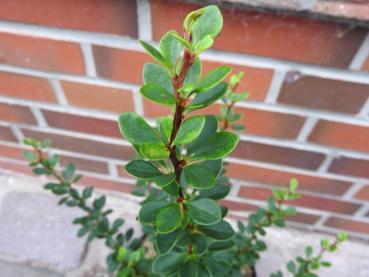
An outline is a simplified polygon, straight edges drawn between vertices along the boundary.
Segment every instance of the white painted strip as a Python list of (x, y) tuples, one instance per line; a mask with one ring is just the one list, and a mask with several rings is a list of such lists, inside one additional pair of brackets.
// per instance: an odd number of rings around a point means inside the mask
[(355, 199), (355, 195), (363, 188), (365, 187), (365, 181), (361, 180), (355, 182), (345, 193), (342, 197), (342, 199), (350, 200)]
[(24, 136), (21, 130), (17, 125), (12, 124), (10, 125), (9, 126), (13, 134), (17, 140), (18, 142), (22, 143)]
[(270, 103), (274, 103), (276, 102), (281, 88), (285, 77), (286, 72), (283, 70), (278, 70), (274, 71), (272, 80), (270, 85), (269, 90), (266, 97), (265, 102)]
[(360, 219), (364, 217), (367, 217), (369, 214), (369, 205), (365, 206), (362, 206), (354, 215), (355, 220), (356, 219)]
[[(242, 102), (237, 102), (235, 106), (259, 110), (289, 114), (307, 117), (315, 117), (336, 122), (351, 124), (367, 127), (369, 127), (369, 121), (365, 118), (359, 117), (355, 117), (345, 114), (335, 113), (326, 111), (310, 110), (306, 108), (296, 107), (280, 104), (266, 103), (251, 101), (246, 101)], [(0, 65), (0, 71), (15, 73), (38, 77), (50, 79), (55, 79), (94, 85), (131, 90), (138, 90), (140, 86), (132, 84), (125, 83), (99, 78), (94, 78), (76, 75), (48, 72), (32, 69), (15, 67), (10, 65)]]
[[(202, 54), (205, 59), (210, 60), (234, 64), (264, 68), (282, 69), (286, 71), (293, 70), (298, 70), (303, 74), (307, 74), (325, 78), (350, 81), (360, 83), (369, 84), (369, 73), (365, 72), (351, 71), (340, 69), (325, 67), (317, 65), (312, 65), (289, 61), (257, 56), (218, 51), (210, 50)], [(85, 43), (130, 50), (143, 51), (137, 40), (126, 37), (97, 33), (69, 30), (19, 23), (0, 21), (0, 32), (31, 36), (80, 43)]]
[(37, 125), (40, 127), (47, 127), (48, 125), (48, 124), (44, 116), (40, 110), (41, 109), (39, 109), (35, 107), (30, 107), (30, 109), (37, 122)]
[(61, 105), (68, 105), (68, 102), (66, 98), (63, 90), (59, 81), (53, 78), (49, 80), (49, 82), (53, 89), (55, 94), (58, 101)]
[(361, 109), (359, 113), (359, 116), (365, 118), (363, 119), (368, 120), (369, 116), (369, 96)]
[(350, 69), (355, 70), (360, 70), (362, 67), (367, 58), (369, 58), (369, 33), (368, 33), (365, 38), (363, 42), (355, 55), (349, 67)]
[(301, 142), (305, 142), (306, 141), (308, 137), (311, 133), (315, 126), (318, 121), (319, 120), (315, 117), (308, 117), (305, 122), (297, 138), (297, 141)]
[(138, 0), (136, 1), (137, 5), (138, 26), (138, 30), (139, 38), (142, 40), (152, 41), (152, 30), (151, 11), (150, 2), (147, 0)]
[(333, 161), (337, 156), (337, 153), (334, 151), (333, 151), (329, 154), (328, 154), (321, 164), (318, 169), (318, 172), (324, 173), (322, 172), (327, 172), (331, 165)]
[(142, 98), (138, 89), (134, 89), (133, 91), (132, 89), (134, 104), (136, 113), (142, 116), (144, 115), (144, 111), (143, 102)]
[(85, 64), (85, 68), (86, 70), (87, 76), (94, 77), (96, 77), (96, 70), (95, 63), (94, 59), (91, 45), (86, 43), (81, 43), (81, 49)]

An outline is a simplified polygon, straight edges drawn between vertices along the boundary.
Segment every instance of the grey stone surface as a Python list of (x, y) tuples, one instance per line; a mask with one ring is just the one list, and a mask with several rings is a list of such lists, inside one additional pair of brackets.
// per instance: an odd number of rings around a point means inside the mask
[(0, 261), (0, 276), (3, 277), (62, 277), (62, 274), (51, 271), (52, 270), (34, 268), (29, 266), (10, 262)]
[(13, 257), (18, 260), (29, 261), (34, 261), (41, 264), (52, 266), (61, 270), (65, 270), (76, 267), (80, 264), (84, 251), (84, 241), (76, 237), (77, 227), (72, 225), (73, 218), (77, 215), (75, 209), (65, 208), (57, 206), (57, 197), (43, 193), (38, 193), (20, 192), (16, 191), (7, 193), (3, 198), (0, 213), (0, 255)]

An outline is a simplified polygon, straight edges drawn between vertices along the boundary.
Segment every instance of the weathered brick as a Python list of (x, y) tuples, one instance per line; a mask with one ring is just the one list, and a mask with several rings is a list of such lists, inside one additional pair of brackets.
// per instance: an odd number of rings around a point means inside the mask
[(357, 198), (363, 200), (369, 201), (369, 185), (367, 185), (363, 187), (355, 196), (355, 198)]
[[(347, 67), (351, 61), (367, 32), (365, 28), (353, 27), (351, 25), (291, 16), (268, 13), (261, 13), (239, 9), (233, 9), (223, 8), (224, 26), (221, 34), (214, 44), (214, 49), (219, 49), (275, 58), (292, 60), (307, 63), (339, 67)], [(198, 5), (177, 3), (177, 1), (170, 1), (156, 0), (151, 2), (153, 31), (153, 36), (157, 41), (167, 30), (174, 29), (182, 33), (182, 20), (189, 11), (199, 7)]]
[(0, 63), (43, 70), (57, 71), (80, 74), (84, 74), (84, 63), (80, 47), (78, 44), (61, 41), (56, 41), (48, 39), (15, 35), (0, 33)]
[(369, 223), (359, 221), (355, 220), (346, 219), (337, 217), (330, 217), (324, 224), (325, 226), (330, 227), (336, 228), (342, 230), (350, 231), (355, 232), (367, 234), (369, 234)]
[(24, 152), (25, 148), (20, 146), (15, 146), (1, 145), (0, 143), (0, 155), (5, 157), (10, 158), (22, 160), (24, 160), (23, 154), (23, 150)]
[(107, 2), (96, 0), (83, 1), (85, 0), (58, 0), (50, 1), (36, 0), (20, 1), (4, 0), (0, 2), (0, 16), (1, 20), (15, 21), (63, 28), (67, 28), (87, 31), (112, 33), (120, 35), (137, 36), (137, 25), (136, 4), (134, 0), (127, 0), (123, 1), (115, 0), (111, 0)]
[(96, 188), (110, 190), (122, 192), (126, 193), (130, 193), (133, 187), (131, 185), (121, 182), (114, 181), (102, 178), (88, 176), (84, 176), (79, 183), (86, 186), (92, 186)]
[(0, 95), (37, 101), (46, 102), (56, 102), (56, 98), (52, 88), (47, 80), (45, 79), (18, 74), (8, 73), (4, 72), (0, 72)]
[(142, 84), (142, 74), (140, 74), (145, 63), (154, 61), (149, 55), (142, 52), (135, 51), (129, 50), (124, 50), (100, 46), (93, 46), (93, 52), (98, 75), (105, 78), (121, 81), (138, 84)]
[(304, 76), (297, 72), (288, 72), (284, 81), (278, 99), (279, 103), (321, 110), (326, 110), (334, 112), (338, 112), (352, 114), (359, 112), (369, 95), (369, 87), (368, 85), (349, 82), (339, 80), (327, 79), (310, 76)]
[(31, 124), (36, 124), (36, 121), (28, 107), (17, 105), (13, 105), (4, 103), (0, 103), (0, 120), (18, 123)]
[(240, 141), (237, 147), (231, 156), (248, 160), (253, 160), (277, 164), (281, 164), (290, 166), (295, 167), (307, 169), (317, 169), (324, 159), (325, 155), (320, 153), (278, 146), (247, 141)]
[(1, 126), (0, 124), (0, 140), (7, 141), (16, 142), (17, 140), (13, 134), (10, 128), (6, 126)]
[(91, 155), (98, 156), (106, 157), (121, 160), (127, 160), (133, 157), (133, 149), (127, 146), (106, 143), (93, 140), (73, 137), (63, 135), (25, 129), (23, 132), (25, 136), (32, 137), (39, 140), (47, 139), (51, 139), (53, 144), (54, 148)]
[(69, 130), (84, 133), (88, 133), (97, 135), (114, 137), (118, 138), (122, 137), (120, 133), (117, 121), (102, 119), (88, 116), (84, 116), (75, 114), (58, 112), (47, 110), (42, 110), (43, 113), (47, 122), (51, 127)]
[(60, 162), (61, 166), (67, 166), (67, 164), (71, 162), (75, 164), (77, 169), (80, 170), (90, 171), (99, 173), (108, 174), (109, 172), (107, 164), (104, 162), (94, 160), (90, 159), (86, 159), (67, 155), (61, 155)]
[(338, 157), (333, 160), (333, 161), (328, 171), (334, 173), (342, 175), (347, 175), (366, 178), (369, 178), (369, 160), (360, 159), (356, 159), (347, 157)]
[(299, 190), (309, 191), (319, 193), (335, 195), (342, 195), (351, 187), (351, 183), (328, 178), (314, 176), (287, 172), (264, 168), (255, 166), (230, 163), (226, 168), (228, 177), (254, 182), (262, 183), (267, 185), (276, 186), (287, 187), (289, 186), (289, 182), (292, 178), (296, 178), (299, 183)]
[(308, 140), (315, 143), (326, 145), (331, 147), (333, 146), (352, 150), (369, 152), (369, 127), (366, 127), (357, 125), (335, 122), (324, 120), (320, 120), (315, 127), (309, 137)]
[(237, 88), (236, 92), (242, 92), (246, 91), (250, 93), (248, 100), (263, 101), (265, 98), (268, 91), (269, 87), (273, 74), (273, 70), (264, 68), (258, 68), (233, 64), (228, 64), (217, 62), (203, 60), (202, 63), (203, 66), (202, 71), (202, 75), (212, 69), (219, 66), (227, 65), (233, 67), (232, 74), (234, 74), (242, 71), (246, 74)]
[(295, 215), (286, 217), (286, 220), (292, 222), (304, 224), (310, 225), (310, 226), (315, 224), (320, 218), (320, 216), (299, 212)]
[[(360, 208), (361, 206), (358, 204), (353, 203), (337, 199), (332, 199), (303, 194), (301, 194), (301, 198), (293, 201), (288, 201), (289, 204), (318, 210), (344, 214), (352, 214)], [(239, 196), (241, 197), (260, 200), (264, 201), (272, 194), (271, 189), (262, 188), (258, 187), (241, 187), (239, 192)]]
[(76, 83), (72, 82), (62, 81), (61, 84), (68, 102), (72, 105), (80, 107), (102, 110), (112, 112), (119, 113), (127, 111), (134, 111), (134, 105), (132, 91), (119, 89), (93, 85)]

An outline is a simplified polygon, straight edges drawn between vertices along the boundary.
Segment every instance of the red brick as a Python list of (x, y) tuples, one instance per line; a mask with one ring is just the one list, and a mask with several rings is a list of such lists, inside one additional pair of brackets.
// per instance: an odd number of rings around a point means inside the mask
[(56, 102), (56, 98), (52, 88), (47, 80), (40, 78), (17, 74), (2, 72), (0, 72), (0, 95), (37, 101), (48, 102)]
[(63, 81), (61, 84), (68, 102), (72, 105), (80, 107), (96, 109), (101, 110), (118, 113), (129, 111), (134, 111), (134, 105), (132, 91), (99, 86)]
[[(268, 13), (261, 13), (238, 9), (223, 8), (224, 24), (223, 31), (214, 44), (214, 49), (219, 49), (269, 57), (330, 66), (347, 67), (361, 44), (367, 32), (365, 28), (351, 26), (351, 25), (291, 16)], [(189, 4), (181, 4), (176, 1), (168, 1), (156, 0), (151, 3), (152, 14), (153, 36), (157, 41), (167, 30), (176, 29), (182, 34), (182, 21), (188, 12), (200, 6)]]
[(119, 176), (125, 178), (132, 178), (125, 170), (123, 164), (116, 166), (118, 173)]
[(0, 3), (0, 18), (3, 20), (15, 21), (40, 25), (44, 25), (63, 28), (67, 28), (87, 31), (112, 33), (122, 35), (137, 37), (137, 25), (136, 4), (134, 0), (127, 0), (123, 1), (117, 0), (110, 0), (109, 2), (96, 0), (56, 0), (52, 1), (34, 0), (23, 1), (19, 0), (2, 0)]
[(369, 56), (364, 63), (362, 69), (362, 70), (369, 71)]
[(18, 123), (31, 124), (36, 124), (36, 121), (28, 107), (26, 107), (18, 105), (14, 105), (2, 103), (0, 103), (0, 120)]
[(232, 211), (245, 211), (249, 212), (252, 211), (256, 211), (258, 208), (258, 206), (251, 204), (240, 202), (233, 201), (228, 199), (223, 199), (225, 200), (221, 200), (220, 203), (221, 205), (226, 207)]
[(122, 182), (113, 181), (106, 179), (88, 176), (84, 176), (79, 183), (79, 184), (87, 186), (92, 186), (99, 189), (103, 189), (117, 191), (126, 193), (130, 193), (133, 187), (133, 186), (130, 185)]
[(13, 134), (10, 128), (5, 126), (0, 126), (0, 140), (7, 141), (16, 142), (17, 140)]
[(317, 169), (324, 159), (325, 155), (320, 153), (278, 146), (247, 141), (240, 141), (237, 147), (234, 152), (232, 152), (231, 156), (248, 160), (253, 160), (265, 162), (270, 163), (287, 165), (289, 166), (307, 169)]
[(84, 73), (84, 63), (80, 47), (78, 44), (61, 41), (57, 41), (41, 38), (13, 35), (2, 33), (0, 33), (0, 38), (1, 42), (0, 47), (0, 62), (4, 64), (8, 64), (23, 67), (28, 67), (36, 69), (82, 74)]
[(108, 136), (120, 138), (122, 137), (120, 133), (117, 121), (108, 120), (85, 116), (67, 113), (58, 112), (47, 110), (42, 110), (47, 122), (51, 127), (75, 131), (83, 133), (87, 133), (104, 136)]
[[(301, 198), (297, 200), (290, 201), (289, 200), (287, 204), (304, 207), (312, 209), (337, 213), (346, 214), (352, 214), (360, 208), (361, 206), (357, 204), (345, 201), (326, 198), (314, 196), (309, 195), (301, 194)], [(260, 200), (265, 201), (271, 194), (271, 189), (262, 188), (258, 187), (241, 187), (239, 194), (241, 197)]]
[(47, 139), (51, 139), (53, 144), (52, 144), (54, 148), (91, 155), (106, 157), (121, 160), (127, 160), (133, 157), (134, 153), (131, 147), (126, 146), (100, 142), (94, 140), (79, 138), (71, 137), (64, 135), (43, 132), (39, 131), (27, 130), (23, 130), (24, 135), (28, 137), (32, 137), (39, 140)]
[(363, 200), (369, 201), (369, 185), (365, 186), (354, 196), (357, 198)]
[(337, 195), (342, 195), (351, 187), (350, 183), (333, 179), (287, 172), (270, 169), (248, 165), (243, 165), (230, 163), (226, 168), (227, 175), (231, 178), (235, 178), (248, 181), (262, 183), (267, 185), (276, 186), (287, 187), (289, 186), (289, 182), (292, 178), (296, 178), (299, 182), (299, 190), (307, 191), (326, 194)]
[(109, 172), (107, 164), (104, 162), (96, 161), (94, 160), (75, 157), (72, 156), (62, 155), (60, 160), (60, 164), (63, 166), (68, 166), (66, 165), (70, 162), (75, 164), (77, 169), (79, 170), (90, 171), (99, 173), (108, 174)]
[(320, 219), (320, 216), (310, 214), (299, 212), (296, 215), (292, 216), (286, 217), (286, 220), (292, 222), (304, 224), (313, 225)]
[(8, 162), (0, 161), (0, 168), (2, 169), (9, 170), (14, 172), (30, 175), (34, 176), (33, 175), (32, 170), (25, 164), (20, 164)]
[(309, 141), (320, 144), (353, 150), (369, 152), (369, 127), (362, 126), (328, 121), (324, 120), (320, 120), (315, 127), (308, 139)]
[(269, 87), (273, 74), (273, 70), (264, 68), (258, 68), (246, 66), (242, 66), (234, 64), (228, 64), (217, 62), (203, 60), (202, 63), (203, 67), (202, 71), (202, 75), (212, 69), (216, 67), (224, 65), (228, 65), (233, 68), (232, 75), (242, 71), (246, 74), (245, 75), (238, 87), (236, 91), (241, 92), (247, 91), (250, 95), (248, 100), (263, 101), (268, 91)]
[(282, 86), (280, 94), (278, 98), (278, 102), (285, 104), (298, 106), (321, 110), (326, 110), (334, 112), (338, 112), (352, 114), (359, 112), (369, 95), (369, 87), (368, 85), (349, 82), (339, 80), (327, 79), (310, 76), (303, 76), (298, 72), (288, 72)]
[(93, 51), (98, 75), (105, 78), (132, 83), (138, 84), (142, 84), (142, 74), (141, 74), (144, 64), (148, 62), (154, 62), (154, 60), (146, 54), (142, 52), (135, 51), (129, 50), (123, 50), (112, 48), (100, 46), (93, 46)]
[(26, 149), (23, 147), (17, 146), (13, 146), (1, 145), (0, 143), (0, 155), (8, 158), (12, 158), (15, 159), (24, 160), (23, 153), (23, 151)]
[(359, 177), (369, 178), (369, 160), (357, 159), (345, 157), (338, 157), (333, 160), (332, 164), (329, 169), (329, 172), (332, 172), (337, 174), (354, 176)]
[(330, 217), (324, 224), (325, 226), (330, 227), (336, 228), (342, 230), (350, 231), (355, 232), (367, 234), (369, 234), (369, 223), (357, 221), (358, 220), (352, 220), (336, 217)]

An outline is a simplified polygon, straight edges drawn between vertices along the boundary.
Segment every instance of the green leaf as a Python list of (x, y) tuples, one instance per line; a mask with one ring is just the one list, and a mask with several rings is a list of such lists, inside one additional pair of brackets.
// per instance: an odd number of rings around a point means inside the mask
[(192, 111), (206, 107), (213, 103), (219, 99), (224, 95), (227, 90), (228, 85), (224, 82), (222, 82), (212, 88), (201, 93), (196, 95), (191, 104), (187, 106), (185, 110), (189, 112)]
[(175, 31), (171, 33), (171, 37), (172, 35), (173, 37), (174, 38), (185, 47), (186, 47), (191, 54), (193, 51), (193, 47), (190, 42), (180, 36), (175, 32)]
[(186, 208), (187, 206), (188, 213), (191, 219), (194, 222), (201, 225), (211, 225), (216, 223), (220, 221), (221, 219), (221, 211), (219, 206), (214, 200), (210, 199), (203, 198), (201, 199), (195, 200), (191, 202), (186, 203)]
[(198, 92), (202, 92), (211, 88), (215, 86), (226, 78), (227, 75), (231, 72), (232, 68), (228, 66), (221, 66), (209, 71), (205, 76), (204, 79), (199, 82), (196, 87), (195, 91)]
[[(198, 276), (201, 277), (214, 277), (208, 268), (201, 264), (199, 266)], [(232, 277), (234, 277), (233, 275)]]
[(215, 186), (210, 189), (200, 191), (200, 197), (205, 198), (211, 198), (215, 200), (218, 200), (226, 197), (228, 194), (230, 190), (230, 186), (226, 185), (224, 185), (221, 183), (216, 181)]
[(162, 188), (167, 186), (175, 180), (175, 174), (173, 173), (169, 173), (171, 174), (164, 175), (157, 177), (154, 178), (154, 182), (160, 187)]
[(98, 198), (93, 201), (93, 207), (97, 210), (101, 210), (105, 204), (106, 200), (106, 196), (102, 196)]
[(205, 118), (202, 116), (194, 116), (185, 120), (181, 125), (175, 138), (173, 142), (173, 145), (183, 144), (187, 144), (191, 142), (197, 138), (200, 134), (204, 126), (205, 122)]
[(146, 143), (148, 144), (143, 144), (139, 147), (141, 155), (150, 160), (156, 161), (159, 160), (164, 160), (168, 158), (170, 153), (167, 147), (162, 143)]
[(194, 45), (194, 49), (195, 53), (199, 54), (205, 50), (209, 48), (213, 45), (214, 40), (212, 39), (210, 35), (207, 35), (204, 37)]
[(169, 184), (163, 187), (162, 186), (162, 190), (171, 195), (177, 197), (179, 193), (179, 186), (177, 182), (175, 181), (174, 181)]
[(297, 179), (293, 178), (290, 180), (290, 185), (289, 187), (290, 191), (294, 192), (297, 188), (298, 187), (298, 183)]
[(294, 273), (296, 273), (296, 265), (293, 261), (289, 261), (287, 264), (287, 268), (289, 272)]
[(218, 127), (218, 122), (214, 115), (206, 115), (205, 118), (205, 123), (201, 133), (200, 134), (196, 140), (195, 140), (187, 146), (187, 154), (191, 154), (194, 153), (201, 144), (206, 142), (210, 135), (214, 134), (216, 131)]
[[(189, 68), (185, 78), (183, 86), (187, 86), (190, 85), (194, 86), (200, 79), (202, 70), (202, 66), (201, 61), (199, 58), (196, 58), (195, 60)], [(183, 59), (184, 58), (180, 59), (177, 65), (176, 70), (177, 75), (179, 75), (181, 71), (183, 63)]]
[(178, 229), (168, 234), (158, 234), (158, 235), (155, 242), (156, 248), (158, 251), (160, 255), (162, 255), (166, 254), (171, 251), (174, 247), (178, 239), (180, 231)]
[(169, 71), (165, 68), (158, 64), (148, 63), (147, 62), (144, 66), (143, 71), (143, 78), (144, 84), (153, 83), (155, 83), (159, 85), (167, 91), (171, 93), (174, 91)]
[(181, 223), (182, 217), (181, 211), (179, 206), (177, 203), (173, 203), (161, 209), (157, 215), (156, 219), (157, 231), (162, 234), (169, 233), (177, 229)]
[(141, 145), (147, 143), (160, 143), (161, 141), (157, 134), (155, 133), (154, 129), (149, 126), (143, 118), (135, 113), (131, 112), (127, 112), (120, 115), (119, 120), (119, 127), (122, 134), (127, 140), (133, 144)]
[(189, 184), (194, 188), (197, 189), (208, 189), (214, 186), (215, 180), (215, 178), (211, 170), (209, 170), (206, 166), (198, 164), (195, 164), (184, 167), (184, 175), (187, 182)]
[(131, 161), (125, 165), (125, 169), (127, 173), (137, 178), (144, 179), (150, 179), (159, 176), (163, 175), (162, 174), (156, 167), (156, 166), (151, 163), (147, 161), (141, 160), (133, 160)]
[[(223, 20), (222, 15), (218, 7), (214, 5), (210, 5), (192, 13), (192, 21), (193, 23), (188, 26), (191, 31), (193, 42), (195, 45), (205, 37), (205, 36), (210, 35), (210, 37), (214, 39), (220, 32), (222, 28), (223, 24)], [(200, 16), (197, 15), (200, 14)]]
[(85, 188), (83, 191), (83, 195), (82, 193), (83, 199), (89, 199), (87, 198), (91, 197), (92, 194), (94, 189), (93, 187), (87, 187), (89, 188)]
[(198, 264), (195, 260), (189, 259), (191, 260), (187, 260), (184, 264), (183, 262), (179, 267), (178, 276), (181, 277), (189, 277), (189, 276), (193, 277), (197, 277), (198, 275)]
[(62, 171), (62, 175), (65, 180), (70, 181), (72, 178), (74, 174), (75, 170), (75, 165), (72, 163), (68, 163), (68, 164), (65, 170)]
[(170, 202), (166, 201), (151, 201), (142, 205), (142, 206), (139, 212), (138, 218), (140, 222), (140, 223), (147, 224), (152, 224), (156, 222), (156, 217), (159, 211), (170, 204)]
[(33, 162), (31, 161), (36, 161), (36, 156), (34, 152), (30, 151), (25, 151), (24, 150), (23, 155), (26, 160)]
[(208, 245), (206, 236), (202, 235), (193, 235), (191, 239), (193, 246), (193, 250), (196, 254), (196, 255), (200, 256), (206, 253), (207, 249), (208, 249)]
[(173, 67), (176, 65), (176, 62), (179, 56), (183, 50), (182, 42), (181, 42), (172, 35), (177, 33), (176, 32), (172, 30), (170, 31), (169, 31), (161, 38), (160, 43), (160, 50), (162, 54), (166, 59), (167, 60), (169, 60)]
[(213, 225), (207, 226), (200, 226), (200, 231), (204, 233), (210, 237), (211, 238), (218, 240), (227, 240), (233, 237), (235, 233), (233, 229), (230, 224), (226, 221), (223, 220)]
[(169, 142), (173, 127), (173, 117), (171, 116), (165, 116), (167, 117), (162, 117), (158, 119), (159, 132), (160, 132), (161, 137), (165, 144), (166, 144)]
[(172, 105), (176, 103), (176, 100), (173, 94), (167, 91), (159, 85), (154, 83), (148, 83), (141, 87), (140, 91), (141, 95), (150, 100), (157, 103), (167, 105)]
[(213, 174), (216, 178), (219, 176), (222, 170), (223, 166), (222, 160), (220, 159), (218, 160), (211, 160), (202, 162), (201, 165), (202, 165), (208, 168)]
[(229, 94), (229, 99), (233, 102), (237, 102), (241, 101), (245, 99), (249, 96), (249, 93), (245, 92), (241, 93), (233, 93)]
[(170, 253), (160, 256), (159, 256), (154, 260), (153, 265), (153, 271), (157, 273), (171, 273), (177, 271), (179, 265), (181, 264), (185, 257), (183, 253), (174, 252), (170, 252)]
[(232, 133), (228, 132), (219, 132), (210, 136), (199, 145), (197, 149), (193, 150), (195, 151), (193, 158), (196, 160), (214, 160), (223, 158), (233, 151), (237, 144), (239, 140), (238, 136)]
[(163, 56), (158, 50), (149, 44), (143, 41), (140, 41), (140, 43), (149, 54), (157, 61), (168, 68), (171, 71), (173, 71), (172, 65), (171, 65), (170, 61)]
[(312, 256), (313, 252), (313, 248), (311, 246), (307, 246), (305, 249), (305, 254), (308, 258)]
[(230, 240), (219, 241), (215, 241), (209, 246), (209, 250), (214, 251), (227, 249), (233, 247), (235, 245), (235, 241), (232, 239)]
[(348, 240), (348, 234), (345, 232), (339, 232), (337, 236), (337, 238), (339, 242), (343, 242)]

